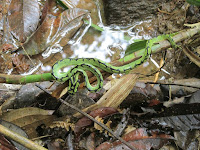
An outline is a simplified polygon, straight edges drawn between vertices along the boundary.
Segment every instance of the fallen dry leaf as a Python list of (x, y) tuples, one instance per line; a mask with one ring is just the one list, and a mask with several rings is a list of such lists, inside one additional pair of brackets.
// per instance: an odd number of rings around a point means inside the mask
[(12, 0), (10, 6), (9, 5), (8, 18), (9, 24), (11, 32), (15, 37), (17, 39), (21, 42), (25, 42), (26, 39), (36, 30), (39, 20), (40, 14), (39, 5), (37, 0), (16, 0)]
[(1, 134), (0, 134), (0, 150), (18, 150)]
[(2, 118), (4, 120), (12, 123), (19, 126), (20, 127), (24, 129), (30, 138), (38, 137), (35, 129), (39, 126), (39, 125), (44, 124), (47, 126), (51, 124), (55, 118), (55, 116), (51, 115), (52, 113), (52, 111), (45, 110), (37, 108), (31, 107), (25, 107), (27, 108), (22, 108), (10, 111), (10, 112), (3, 113)]
[[(136, 150), (149, 150), (152, 148), (159, 148), (163, 146), (164, 144), (170, 140), (174, 139), (172, 136), (164, 134), (154, 134), (150, 135), (148, 134), (146, 129), (144, 128), (139, 128), (137, 129), (132, 131), (126, 134), (122, 137), (125, 141), (129, 142), (132, 146), (136, 148)], [(128, 149), (125, 145), (120, 142), (122, 141), (118, 141), (118, 140), (112, 143), (106, 142), (105, 142), (100, 145), (95, 149), (98, 150), (105, 150), (110, 149), (115, 150)]]
[(17, 69), (15, 70), (20, 73), (28, 70), (30, 65), (26, 63), (27, 61), (23, 55), (17, 55), (14, 57), (12, 57), (13, 66)]
[[(108, 115), (114, 114), (114, 113), (118, 112), (115, 108), (107, 107), (102, 107), (104, 108), (99, 108), (95, 110), (90, 112), (89, 115), (93, 117), (94, 118), (98, 116), (100, 117), (104, 117)], [(84, 118), (79, 119), (77, 123), (76, 122), (74, 132), (77, 134), (81, 132), (82, 130), (83, 129), (89, 125), (91, 125), (93, 121), (86, 117), (82, 117)]]

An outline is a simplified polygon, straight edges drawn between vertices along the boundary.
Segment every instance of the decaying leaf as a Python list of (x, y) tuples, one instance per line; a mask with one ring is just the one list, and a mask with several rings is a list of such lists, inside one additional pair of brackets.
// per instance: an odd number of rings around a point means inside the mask
[[(162, 139), (163, 138), (158, 138), (152, 139), (150, 138), (148, 139), (136, 141), (133, 141), (127, 142), (134, 147), (135, 147), (136, 150), (147, 150), (156, 149), (160, 149), (163, 145), (167, 143), (167, 141)], [(130, 150), (126, 145), (122, 144), (115, 146), (109, 150), (124, 150), (122, 149)]]
[[(132, 90), (134, 86), (138, 76), (134, 74), (128, 74), (121, 77), (123, 78), (117, 79), (117, 81), (112, 87), (111, 82), (109, 83), (111, 88), (100, 98), (96, 104), (91, 105), (83, 110), (85, 111), (92, 110), (96, 109), (100, 107), (108, 107), (117, 108), (124, 100), (129, 94), (131, 90)], [(73, 116), (79, 116), (79, 113), (77, 113)]]
[[(104, 130), (102, 127), (95, 123), (94, 124), (94, 128), (98, 130), (99, 130), (99, 131), (101, 134)], [(104, 120), (98, 116), (94, 118), (99, 122), (103, 123), (104, 125)], [(111, 125), (112, 121), (108, 121), (105, 125), (109, 128), (110, 128), (110, 123)], [(106, 132), (108, 131), (104, 131)], [(106, 133), (106, 134), (107, 134), (108, 133)]]
[(74, 129), (74, 124), (70, 123), (70, 120), (66, 120), (68, 121), (54, 121), (53, 124), (52, 124), (48, 127), (53, 128), (58, 127), (59, 128), (60, 127), (66, 129), (67, 132), (68, 130), (69, 132), (70, 128)]
[(12, 57), (12, 62), (14, 67), (16, 68), (17, 72), (23, 72), (28, 70), (29, 68), (29, 64), (26, 63), (26, 60), (24, 56), (22, 55), (18, 55), (14, 57)]
[(111, 107), (117, 108), (123, 101), (128, 95), (133, 88), (135, 84), (137, 77), (137, 75), (133, 74), (128, 74), (120, 78), (120, 79), (117, 83), (112, 86), (107, 93), (102, 96), (98, 102), (97, 101), (98, 106)]
[[(102, 117), (106, 117), (104, 116), (110, 115), (117, 112), (117, 110), (113, 108), (109, 107), (105, 107), (103, 108), (99, 108), (89, 113), (89, 115), (93, 117), (94, 118), (97, 116)], [(88, 119), (90, 118), (84, 117), (80, 119), (79, 119), (77, 123), (76, 122), (74, 132), (77, 134), (83, 129), (89, 125), (93, 124), (92, 123), (92, 120)]]
[[(26, 138), (28, 138), (28, 137), (24, 130), (23, 130), (18, 126), (9, 122), (2, 120), (1, 119), (0, 124), (9, 129), (9, 130), (19, 134), (20, 135)], [(17, 149), (24, 150), (29, 150), (27, 148), (20, 144), (12, 140), (11, 141), (15, 146)]]
[(40, 13), (38, 1), (36, 0), (16, 0), (12, 0), (9, 8), (8, 15), (8, 19), (11, 32), (15, 37), (17, 39), (21, 42), (23, 42), (36, 30), (39, 20), (40, 15), (38, 14)]
[(0, 46), (0, 52), (6, 52), (6, 51), (14, 49), (14, 46), (11, 44), (6, 43)]
[(178, 146), (184, 150), (198, 150), (200, 149), (199, 140), (198, 140), (200, 132), (198, 131), (200, 130), (189, 130), (191, 131), (182, 132), (184, 131), (174, 132), (174, 134), (176, 141), (175, 141)]
[(196, 129), (200, 129), (200, 108), (199, 110), (200, 104), (198, 103), (195, 103), (191, 104), (177, 104), (165, 109), (162, 113), (158, 114), (154, 114), (154, 118), (151, 119), (152, 123), (154, 123), (159, 124), (164, 127), (169, 127), (175, 130), (176, 131), (187, 131)]
[[(83, 23), (82, 19), (89, 13), (89, 11), (77, 8), (69, 9), (61, 13), (57, 13), (53, 12), (54, 10), (55, 9), (48, 8), (48, 11), (46, 16), (44, 20), (37, 30), (23, 46), (26, 51), (29, 55), (35, 55), (40, 53), (49, 48), (48, 50), (52, 50), (50, 46), (54, 46), (54, 50), (57, 49), (61, 50), (62, 48), (61, 47), (67, 44), (69, 40), (73, 37), (76, 32), (81, 26)], [(22, 54), (26, 54), (22, 48), (18, 48), (18, 52)], [(52, 4), (48, 4), (50, 5), (49, 7), (53, 7)]]
[[(167, 141), (174, 139), (174, 138), (168, 135), (162, 134), (156, 134), (148, 135), (147, 130), (144, 128), (139, 128), (126, 134), (122, 137), (125, 141), (129, 142), (133, 147), (138, 150), (151, 150), (149, 149), (154, 148), (158, 149), (162, 147)], [(96, 148), (96, 150), (105, 150), (110, 149), (115, 150), (128, 149), (126, 150), (130, 149), (127, 147), (119, 141), (116, 141), (112, 143), (107, 142), (103, 143)]]
[(185, 114), (187, 115), (179, 115), (175, 116), (165, 117), (158, 118), (158, 120), (160, 124), (164, 124), (168, 127), (170, 127), (176, 130), (184, 131), (188, 131), (194, 129), (200, 129), (200, 114), (187, 114), (189, 115)]
[(0, 134), (0, 149), (3, 150), (18, 150), (1, 134)]
[(58, 140), (53, 141), (55, 140), (48, 142), (47, 146), (49, 150), (62, 150), (62, 142)]
[(19, 127), (23, 127), (30, 138), (38, 137), (35, 130), (39, 125), (44, 124), (47, 126), (55, 119), (55, 116), (51, 116), (52, 112), (45, 110), (44, 110), (37, 108), (31, 107), (27, 107), (25, 108), (24, 108), (13, 110), (9, 112), (3, 113), (2, 118), (4, 120), (10, 122), (19, 126)]

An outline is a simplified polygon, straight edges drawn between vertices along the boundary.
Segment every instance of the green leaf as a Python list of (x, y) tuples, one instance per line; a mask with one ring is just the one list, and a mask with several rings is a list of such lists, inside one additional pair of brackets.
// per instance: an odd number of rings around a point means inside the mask
[(140, 41), (130, 44), (127, 48), (125, 52), (125, 56), (126, 56), (132, 53), (145, 48), (146, 46), (146, 44), (147, 40), (144, 40)]
[(187, 2), (193, 5), (200, 6), (200, 0), (186, 0)]
[(62, 7), (65, 9), (68, 9), (68, 7), (60, 0), (55, 1)]
[[(105, 30), (104, 29), (95, 24), (92, 23), (91, 26), (92, 27), (97, 30), (101, 32)], [(85, 19), (83, 19), (85, 23), (89, 24), (89, 21)]]

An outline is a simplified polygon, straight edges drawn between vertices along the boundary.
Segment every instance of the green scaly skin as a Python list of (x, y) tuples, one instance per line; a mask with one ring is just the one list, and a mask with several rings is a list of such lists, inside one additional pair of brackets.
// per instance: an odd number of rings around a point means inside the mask
[[(103, 79), (102, 75), (98, 69), (95, 67), (97, 67), (107, 72), (112, 73), (129, 73), (130, 70), (143, 63), (151, 53), (151, 49), (154, 43), (158, 42), (160, 37), (160, 40), (164, 40), (167, 39), (171, 43), (173, 47), (176, 47), (176, 43), (173, 40), (170, 35), (162, 35), (147, 41), (144, 55), (139, 59), (123, 66), (117, 67), (98, 59), (94, 58), (77, 58), (79, 59), (70, 58), (64, 59), (57, 62), (53, 65), (52, 70), (52, 75), (56, 81), (60, 82), (64, 82), (68, 80), (69, 80), (69, 85), (68, 90), (69, 94), (73, 94), (77, 92), (79, 85), (79, 75), (82, 74), (85, 80), (85, 84), (88, 90), (92, 92), (95, 92), (101, 89), (103, 85)], [(97, 83), (96, 86), (92, 86), (89, 81), (86, 71), (90, 71), (91, 72), (95, 75), (97, 79)], [(60, 72), (61, 69), (68, 66), (74, 66), (67, 72)]]
[(187, 2), (193, 5), (200, 6), (200, 0), (186, 0)]

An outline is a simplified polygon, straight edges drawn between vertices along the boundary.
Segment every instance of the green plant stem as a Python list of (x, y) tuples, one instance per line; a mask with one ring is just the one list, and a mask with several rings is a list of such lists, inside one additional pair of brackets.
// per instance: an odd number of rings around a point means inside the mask
[[(0, 74), (0, 83), (21, 84), (23, 84), (36, 82), (49, 81), (54, 80), (53, 75), (52, 77), (51, 73), (43, 73), (45, 74), (29, 75), (25, 76), (19, 75), (14, 75)], [(200, 33), (200, 27), (198, 26), (195, 27), (191, 29), (185, 30), (180, 32), (174, 36), (173, 35), (173, 40), (177, 43), (183, 41), (183, 40), (191, 37), (198, 33)], [(160, 52), (163, 49), (165, 49), (171, 46), (171, 45), (168, 40), (164, 40), (153, 46), (152, 47), (152, 53)], [(118, 61), (124, 62), (127, 62), (133, 60), (134, 58), (142, 56), (144, 53), (145, 49), (141, 49), (141, 50), (135, 52), (129, 55), (128, 55)]]
[(14, 75), (0, 74), (0, 83), (18, 84), (23, 84), (36, 82), (49, 81), (54, 80), (53, 75), (52, 77), (51, 73), (44, 73), (44, 74), (28, 75), (24, 76), (20, 75)]

